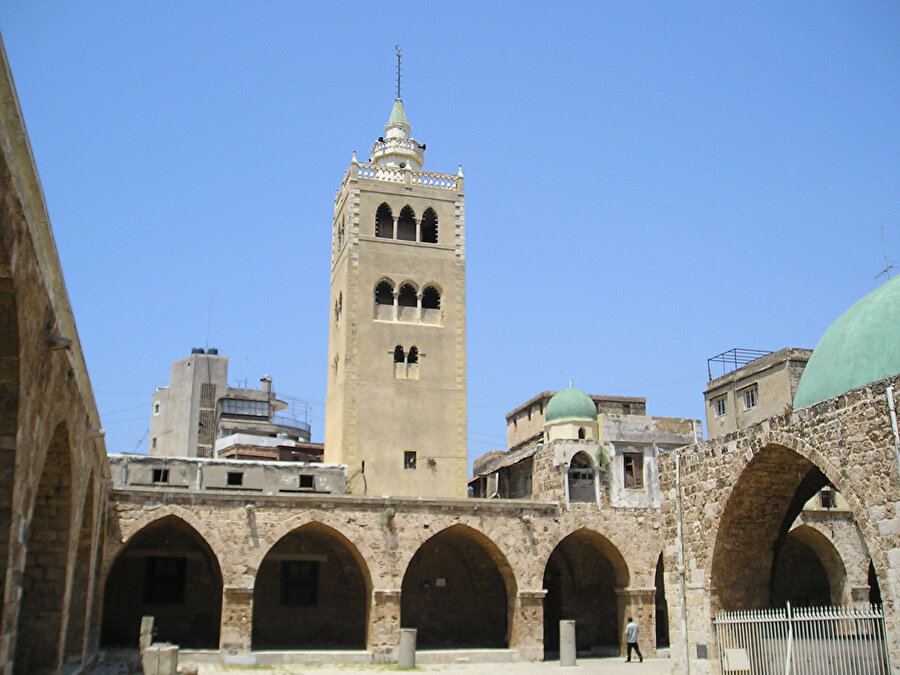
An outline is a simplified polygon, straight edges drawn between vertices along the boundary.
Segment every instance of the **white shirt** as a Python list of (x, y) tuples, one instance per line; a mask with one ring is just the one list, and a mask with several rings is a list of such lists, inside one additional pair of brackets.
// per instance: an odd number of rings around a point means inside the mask
[(637, 643), (638, 639), (639, 628), (636, 622), (631, 622), (627, 624), (625, 631), (626, 643)]

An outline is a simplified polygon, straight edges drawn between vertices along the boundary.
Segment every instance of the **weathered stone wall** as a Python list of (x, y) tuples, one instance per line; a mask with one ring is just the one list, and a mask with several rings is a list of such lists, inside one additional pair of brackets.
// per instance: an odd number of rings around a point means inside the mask
[[(717, 658), (712, 619), (719, 609), (738, 609), (767, 606), (769, 577), (773, 555), (803, 504), (827, 481), (843, 494), (874, 566), (884, 601), (892, 664), (900, 668), (900, 488), (885, 389), (892, 381), (881, 381), (791, 414), (771, 418), (747, 429), (661, 456), (662, 513), (664, 524), (666, 581), (670, 618), (673, 627), (672, 654), (681, 673), (685, 667), (685, 646), (678, 634), (683, 606), (687, 619), (687, 655), (692, 673), (714, 673)], [(678, 530), (683, 533), (684, 591), (680, 591)], [(709, 659), (697, 658), (704, 645), (708, 647)], [(678, 496), (683, 509), (679, 528)]]
[[(224, 589), (220, 643), (224, 651), (240, 652), (252, 648), (257, 584), (263, 562), (289, 534), (313, 528), (326, 538), (306, 552), (314, 556), (327, 543), (346, 560), (354, 559), (366, 584), (366, 606), (355, 611), (365, 623), (366, 647), (383, 659), (390, 658), (396, 650), (400, 624), (406, 626), (404, 611), (419, 616), (431, 593), (486, 594), (482, 599), (453, 603), (453, 614), (431, 628), (435, 643), (464, 643), (465, 635), (458, 630), (442, 636), (439, 629), (468, 620), (476, 625), (495, 610), (507, 620), (505, 640), (525, 658), (540, 659), (543, 654), (544, 619), (544, 577), (551, 554), (565, 538), (577, 532), (595, 542), (595, 556), (607, 558), (617, 571), (612, 591), (616, 605), (603, 631), (613, 646), (620, 644), (626, 611), (642, 621), (642, 647), (648, 655), (654, 653), (654, 582), (656, 563), (662, 549), (659, 518), (653, 510), (597, 508), (595, 504), (577, 504), (567, 509), (554, 502), (385, 498), (321, 495), (265, 496), (130, 489), (111, 493), (104, 579), (109, 575), (116, 559), (138, 533), (160, 519), (176, 516), (198, 533), (214, 553), (221, 570)], [(499, 608), (492, 599), (506, 594)], [(590, 565), (584, 555), (577, 564)], [(265, 601), (270, 608), (275, 600), (270, 596)], [(106, 585), (106, 593), (117, 590)]]
[[(90, 431), (100, 426), (42, 195), (6, 59), (0, 45), (0, 532), (0, 572), (2, 576), (3, 610), (0, 619), (0, 673), (29, 672), (55, 668), (63, 659), (63, 650), (77, 662), (85, 648), (85, 627), (93, 619), (92, 607), (73, 589), (93, 587), (92, 563), (79, 564), (82, 557), (96, 560), (99, 542), (92, 501), (103, 489), (102, 479), (108, 475), (102, 439)], [(60, 337), (72, 340), (69, 348), (61, 348)]]

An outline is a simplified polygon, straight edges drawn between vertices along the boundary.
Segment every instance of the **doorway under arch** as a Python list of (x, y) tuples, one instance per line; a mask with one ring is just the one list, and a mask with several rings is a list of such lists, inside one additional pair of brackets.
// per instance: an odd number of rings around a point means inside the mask
[(150, 524), (134, 535), (112, 564), (105, 584), (101, 638), (102, 646), (136, 646), (140, 632), (141, 616), (154, 615), (155, 641), (174, 643), (187, 648), (215, 648), (219, 646), (223, 585), (218, 560), (209, 545), (193, 527), (177, 516), (167, 516)]
[(417, 629), (417, 645), (424, 649), (447, 648), (501, 648), (509, 646), (512, 626), (511, 605), (516, 596), (516, 586), (513, 573), (506, 559), (493, 542), (483, 534), (465, 525), (455, 525), (439, 532), (423, 543), (409, 562), (403, 578), (401, 596), (401, 626)]
[(252, 649), (364, 649), (366, 645), (368, 599), (371, 593), (371, 583), (367, 567), (355, 546), (336, 530), (320, 523), (313, 522), (302, 526), (281, 538), (266, 555), (259, 568), (254, 588)]
[(576, 649), (579, 653), (606, 656), (618, 655), (620, 651), (620, 622), (617, 589), (628, 587), (629, 577), (627, 565), (617, 548), (607, 539), (598, 533), (587, 529), (580, 529), (570, 534), (559, 542), (551, 554), (545, 568), (543, 582), (547, 593), (544, 599), (544, 638), (545, 658), (559, 653), (559, 621), (564, 620), (576, 620)]

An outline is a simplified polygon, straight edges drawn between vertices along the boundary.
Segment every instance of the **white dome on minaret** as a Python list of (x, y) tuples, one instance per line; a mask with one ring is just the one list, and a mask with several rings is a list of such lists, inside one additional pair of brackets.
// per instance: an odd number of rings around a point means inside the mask
[(407, 120), (402, 99), (398, 98), (394, 101), (388, 122), (385, 128), (385, 135), (377, 140), (371, 150), (371, 162), (380, 165), (393, 166), (415, 170), (420, 170), (424, 162), (425, 145), (419, 143), (410, 136), (411, 128)]

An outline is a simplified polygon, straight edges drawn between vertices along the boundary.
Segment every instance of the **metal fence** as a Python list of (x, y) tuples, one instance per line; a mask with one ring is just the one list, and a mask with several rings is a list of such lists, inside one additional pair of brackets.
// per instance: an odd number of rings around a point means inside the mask
[(816, 674), (877, 675), (890, 673), (883, 612), (880, 606), (863, 608), (838, 606), (793, 608), (788, 604), (786, 608), (718, 613), (714, 622), (723, 675), (740, 674), (766, 675), (771, 674), (797, 675)]

